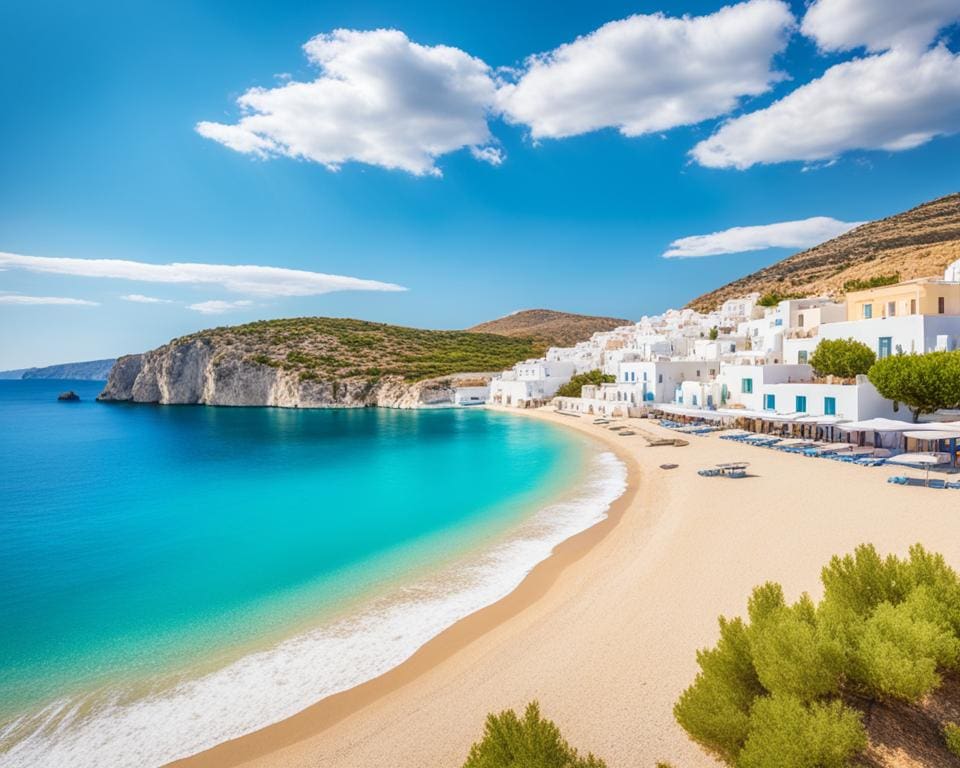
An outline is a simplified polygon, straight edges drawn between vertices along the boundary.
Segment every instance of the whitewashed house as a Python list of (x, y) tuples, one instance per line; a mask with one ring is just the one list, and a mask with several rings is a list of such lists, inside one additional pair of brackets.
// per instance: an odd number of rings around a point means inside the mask
[(574, 362), (549, 361), (545, 359), (535, 359), (516, 364), (512, 370), (505, 372), (490, 382), (489, 402), (500, 405), (524, 408), (542, 406), (555, 395), (560, 386), (568, 382), (577, 370)]

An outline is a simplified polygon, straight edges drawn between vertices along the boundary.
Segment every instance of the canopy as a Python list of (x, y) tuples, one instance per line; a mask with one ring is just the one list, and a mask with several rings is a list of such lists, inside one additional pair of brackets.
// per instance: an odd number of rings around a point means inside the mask
[(931, 430), (920, 430), (908, 431), (903, 433), (905, 437), (913, 439), (933, 441), (945, 440), (960, 439), (960, 431)]
[(838, 429), (845, 431), (865, 432), (869, 431), (890, 432), (901, 432), (918, 429), (924, 429), (922, 425), (915, 424), (911, 422), (901, 421), (883, 418), (874, 418), (869, 420), (850, 422), (838, 425)]
[(822, 415), (820, 416), (803, 416), (796, 419), (797, 423), (805, 424), (809, 423), (828, 426), (841, 424), (849, 421), (834, 415)]

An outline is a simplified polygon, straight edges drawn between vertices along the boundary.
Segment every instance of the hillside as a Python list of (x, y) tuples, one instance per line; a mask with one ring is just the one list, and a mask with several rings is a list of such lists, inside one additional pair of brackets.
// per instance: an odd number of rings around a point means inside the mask
[(467, 330), (472, 333), (488, 333), (511, 337), (527, 337), (535, 339), (545, 346), (574, 346), (577, 342), (587, 340), (596, 332), (611, 330), (618, 327), (631, 324), (630, 320), (606, 317), (589, 316), (543, 309), (520, 311), (492, 321), (484, 322)]
[(960, 258), (960, 194), (952, 194), (890, 217), (866, 224), (827, 242), (792, 256), (695, 299), (687, 305), (703, 312), (719, 307), (723, 301), (753, 292), (804, 295), (841, 295), (850, 281), (880, 278), (905, 280), (942, 274), (947, 265)]
[(347, 319), (313, 317), (255, 322), (240, 326), (216, 328), (181, 337), (151, 352), (119, 358), (100, 399), (144, 402), (301, 407), (386, 405), (396, 407), (413, 407), (451, 401), (451, 376), (458, 373), (499, 371), (543, 352), (544, 346), (534, 340), (460, 331), (432, 331)]
[(60, 364), (48, 366), (14, 370), (0, 372), (0, 379), (49, 379), (102, 381), (107, 379), (110, 371), (115, 363), (114, 359), (99, 360)]

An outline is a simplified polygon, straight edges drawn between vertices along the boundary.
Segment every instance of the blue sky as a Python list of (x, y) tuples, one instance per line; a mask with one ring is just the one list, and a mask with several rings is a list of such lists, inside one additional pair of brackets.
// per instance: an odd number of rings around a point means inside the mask
[[(722, 230), (824, 217), (849, 224), (884, 216), (957, 190), (960, 167), (960, 66), (956, 0), (930, 1), (919, 19), (890, 0), (871, 0), (852, 16), (856, 0), (818, 0), (818, 19), (800, 3), (750, 0), (715, 18), (723, 2), (464, 3), (24, 2), (13, 0), (0, 9), (1, 93), (7, 111), (0, 125), (0, 252), (17, 257), (0, 264), (0, 369), (104, 357), (146, 349), (198, 328), (268, 317), (334, 315), (437, 328), (461, 328), (523, 308), (540, 307), (634, 318), (666, 309), (799, 249), (784, 247), (690, 258), (662, 258), (672, 241)], [(251, 286), (217, 272), (120, 280), (109, 263), (98, 277), (83, 265), (47, 263), (53, 259), (135, 261), (139, 266), (178, 263), (280, 267), (374, 281), (407, 290), (311, 290), (295, 274)], [(320, 79), (337, 79), (299, 97), (290, 86)], [(356, 107), (370, 97), (366, 87), (385, 99), (373, 115)], [(236, 103), (250, 88), (261, 88), (245, 112)], [(42, 303), (66, 298), (91, 304)]]

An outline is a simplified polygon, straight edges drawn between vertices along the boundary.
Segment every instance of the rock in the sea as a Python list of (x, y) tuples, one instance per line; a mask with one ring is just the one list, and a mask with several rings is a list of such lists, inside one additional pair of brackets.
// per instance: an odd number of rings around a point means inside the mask
[(58, 401), (79, 401), (80, 399), (79, 395), (71, 390), (63, 392), (58, 395)]

